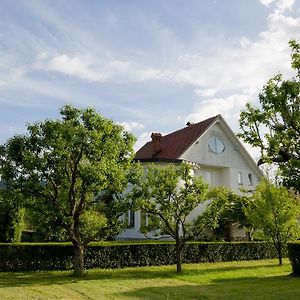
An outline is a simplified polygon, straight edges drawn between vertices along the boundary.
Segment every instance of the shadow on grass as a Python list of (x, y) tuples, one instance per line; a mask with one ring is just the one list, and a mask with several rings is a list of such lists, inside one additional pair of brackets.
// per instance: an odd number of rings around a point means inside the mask
[(113, 295), (117, 298), (119, 296), (128, 297), (128, 299), (138, 299), (153, 300), (160, 299), (158, 300), (169, 299), (176, 300), (189, 299), (187, 300), (194, 299), (202, 300), (211, 299), (206, 294), (205, 287), (203, 290), (202, 286), (196, 285), (179, 285), (174, 286), (152, 287), (148, 287), (140, 289), (136, 289), (133, 291), (128, 292), (116, 293)]
[(142, 267), (118, 269), (99, 269), (89, 270), (85, 276), (80, 278), (73, 277), (71, 271), (53, 272), (22, 272), (0, 273), (0, 287), (15, 287), (27, 285), (40, 285), (63, 284), (85, 281), (98, 280), (132, 280), (155, 279), (159, 278), (182, 279), (182, 275), (194, 276), (201, 275), (208, 275), (212, 273), (221, 273), (225, 271), (244, 270), (257, 269), (262, 267), (271, 269), (277, 267), (277, 265), (264, 264), (257, 266), (246, 266), (241, 265), (221, 267), (210, 267), (207, 264), (207, 268), (193, 266), (191, 269), (190, 265), (187, 270), (184, 270), (182, 274), (178, 275), (176, 272), (175, 266), (169, 266), (161, 268), (157, 267)]
[(126, 292), (115, 293), (116, 297), (120, 296), (137, 299), (153, 300), (158, 299), (206, 299), (218, 299), (223, 300), (227, 299), (244, 300), (256, 299), (271, 300), (275, 299), (278, 300), (299, 299), (299, 280), (291, 275), (285, 276), (255, 277), (250, 277), (230, 279), (215, 279), (208, 283), (191, 284), (182, 285), (178, 284), (174, 286), (157, 286), (147, 287)]

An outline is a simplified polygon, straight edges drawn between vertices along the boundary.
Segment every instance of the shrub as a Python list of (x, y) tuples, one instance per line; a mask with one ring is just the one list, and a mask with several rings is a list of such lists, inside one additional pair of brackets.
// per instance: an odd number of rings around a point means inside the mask
[(288, 255), (292, 266), (293, 274), (300, 276), (300, 241), (297, 241), (293, 242), (289, 242), (288, 245)]
[(0, 244), (0, 271), (29, 271), (52, 270), (67, 270), (72, 268), (73, 264), (73, 249), (71, 244), (65, 243), (20, 243), (16, 244)]
[[(175, 246), (173, 242), (140, 242), (136, 243), (120, 242), (107, 242), (105, 243), (92, 243), (88, 245), (85, 251), (85, 260), (86, 268), (119, 268), (133, 266), (166, 265), (176, 263)], [(73, 246), (69, 243), (21, 243), (19, 244), (0, 244), (0, 271), (29, 271), (52, 270), (68, 270), (73, 268)], [(276, 257), (276, 252), (272, 244), (264, 242), (245, 242), (227, 243), (221, 242), (217, 243), (211, 242), (206, 243), (202, 242), (189, 242), (184, 249), (182, 259), (184, 263), (215, 262), (226, 261), (255, 260)]]

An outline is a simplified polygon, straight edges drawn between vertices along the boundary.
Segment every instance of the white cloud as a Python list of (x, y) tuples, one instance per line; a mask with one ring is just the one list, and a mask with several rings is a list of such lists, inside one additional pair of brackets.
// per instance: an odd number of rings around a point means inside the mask
[(260, 1), (263, 5), (268, 6), (275, 1), (277, 0), (260, 0)]
[[(90, 81), (100, 82), (111, 81), (133, 82), (152, 81), (169, 82), (184, 85), (194, 85), (196, 94), (203, 97), (211, 97), (219, 91), (229, 91), (233, 89), (240, 89), (261, 87), (266, 80), (279, 71), (286, 72), (289, 68), (289, 54), (288, 39), (300, 37), (300, 18), (285, 15), (279, 9), (275, 9), (267, 18), (267, 29), (260, 33), (256, 41), (251, 41), (245, 37), (237, 39), (227, 39), (219, 40), (218, 47), (212, 47), (209, 52), (204, 54), (195, 46), (194, 50), (183, 48), (170, 31), (158, 26), (154, 28), (158, 36), (167, 39), (164, 43), (172, 45), (174, 49), (167, 62), (163, 67), (145, 62), (141, 63), (133, 59), (116, 59), (112, 57), (104, 59), (91, 55), (69, 55), (65, 53), (48, 58), (50, 55), (40, 54), (38, 60), (40, 69), (51, 70)], [(276, 5), (287, 8), (292, 5), (292, 1), (276, 1)]]
[(137, 151), (146, 143), (150, 141), (151, 139), (151, 133), (153, 132), (144, 132), (138, 136), (137, 141), (134, 146), (134, 150)]
[(118, 122), (116, 123), (124, 127), (125, 130), (130, 132), (134, 130), (140, 130), (145, 128), (146, 127), (142, 124), (137, 122)]
[(282, 13), (286, 10), (291, 10), (293, 5), (294, 5), (295, 0), (260, 0), (260, 2), (264, 5), (268, 7), (270, 4), (275, 3), (275, 5), (277, 9), (278, 12)]
[(57, 56), (50, 60), (47, 66), (47, 70), (56, 71), (67, 75), (76, 76), (80, 78), (89, 80), (94, 81), (101, 81), (107, 79), (109, 75), (93, 70), (93, 60), (88, 57), (77, 56), (71, 57), (65, 54)]
[(211, 97), (215, 95), (216, 91), (215, 89), (199, 89), (195, 90), (196, 95), (206, 97)]
[(210, 117), (220, 114), (225, 118), (230, 120), (230, 123), (233, 123), (237, 121), (238, 114), (240, 110), (240, 108), (244, 106), (247, 101), (249, 100), (248, 96), (240, 94), (242, 95), (233, 95), (228, 97), (222, 98), (212, 98), (206, 99), (194, 105), (192, 113), (187, 117), (187, 121), (198, 122)]
[(284, 12), (286, 10), (291, 10), (293, 5), (295, 1), (296, 0), (277, 0), (276, 5), (276, 6), (280, 12)]

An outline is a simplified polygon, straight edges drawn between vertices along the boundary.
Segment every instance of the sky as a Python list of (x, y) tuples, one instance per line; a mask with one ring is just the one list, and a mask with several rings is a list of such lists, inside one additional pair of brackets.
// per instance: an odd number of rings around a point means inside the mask
[[(0, 145), (15, 134), (26, 133), (26, 124), (59, 117), (59, 109), (67, 103), (79, 107), (93, 107), (102, 115), (122, 125), (137, 137), (136, 150), (150, 139), (151, 132), (168, 133), (184, 127), (187, 121), (197, 122), (220, 113), (235, 132), (239, 132), (238, 121), (240, 112), (248, 102), (258, 105), (258, 95), (262, 88), (272, 76), (280, 72), (287, 77), (291, 77), (289, 39), (300, 39), (300, 0), (116, 0), (106, 1), (102, 0), (0, 0)], [(257, 154), (253, 149), (246, 147), (255, 159)]]

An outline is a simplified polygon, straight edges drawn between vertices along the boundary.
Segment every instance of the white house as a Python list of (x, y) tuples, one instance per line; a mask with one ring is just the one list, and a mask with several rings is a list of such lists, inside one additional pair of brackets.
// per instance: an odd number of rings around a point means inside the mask
[[(163, 165), (170, 163), (190, 162), (193, 167), (194, 176), (202, 176), (212, 186), (225, 186), (237, 192), (242, 188), (249, 190), (253, 190), (263, 175), (261, 171), (234, 133), (230, 128), (220, 114), (216, 116), (195, 124), (188, 122), (184, 128), (163, 136), (159, 133), (152, 133), (151, 138), (152, 140), (148, 142), (140, 149), (136, 153), (135, 159), (141, 162), (145, 169), (151, 163)], [(117, 238), (124, 239), (134, 239), (145, 238), (140, 231), (141, 223), (147, 222), (147, 218), (138, 211), (134, 212), (130, 212), (128, 216), (128, 228), (121, 233)], [(201, 205), (193, 211), (189, 218), (193, 219), (204, 210), (205, 206)]]

